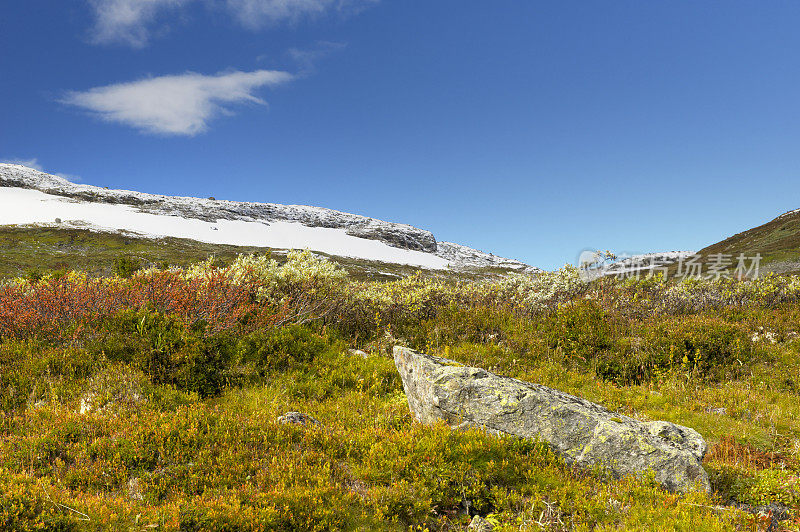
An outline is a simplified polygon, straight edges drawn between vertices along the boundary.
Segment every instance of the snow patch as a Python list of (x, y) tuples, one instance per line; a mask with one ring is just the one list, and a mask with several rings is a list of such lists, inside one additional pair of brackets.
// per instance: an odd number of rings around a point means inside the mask
[(666, 267), (678, 261), (695, 255), (696, 251), (670, 251), (668, 252), (658, 252), (621, 256), (617, 261), (603, 266), (602, 271), (602, 275), (617, 275), (651, 271), (655, 272), (662, 271)]
[[(432, 254), (393, 247), (379, 241), (349, 236), (342, 228), (309, 227), (297, 222), (274, 221), (269, 223), (261, 221), (225, 220), (210, 222), (198, 219), (142, 212), (128, 205), (85, 202), (44, 193), (36, 190), (11, 187), (0, 188), (0, 225), (23, 225), (32, 224), (111, 231), (126, 231), (149, 237), (170, 237), (190, 239), (213, 244), (265, 247), (280, 249), (308, 249), (334, 255), (437, 269), (445, 269), (449, 264), (447, 260)], [(58, 217), (62, 223), (55, 223)]]
[(208, 243), (287, 249), (308, 249), (332, 255), (435, 269), (471, 270), (481, 268), (500, 268), (532, 273), (542, 271), (519, 261), (504, 258), (449, 242), (437, 242), (431, 232), (408, 225), (312, 206), (260, 203), (159, 195), (73, 183), (61, 177), (16, 164), (0, 164), (0, 225), (55, 224), (56, 217), (62, 220), (58, 225), (108, 231), (123, 231), (149, 237), (168, 237), (185, 238)]

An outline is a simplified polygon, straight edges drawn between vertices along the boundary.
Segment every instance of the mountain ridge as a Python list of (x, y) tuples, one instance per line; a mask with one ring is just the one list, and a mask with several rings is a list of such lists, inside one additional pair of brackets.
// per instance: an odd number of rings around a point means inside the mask
[[(281, 237), (276, 240), (283, 244), (291, 243), (291, 235), (295, 233), (298, 248), (322, 248), (315, 251), (337, 254), (328, 241), (341, 242), (343, 256), (361, 257), (370, 260), (387, 258), (386, 263), (407, 260), (409, 264), (434, 269), (468, 270), (482, 268), (498, 268), (536, 273), (539, 269), (513, 259), (508, 259), (450, 242), (438, 242), (432, 232), (406, 224), (391, 222), (321, 207), (221, 200), (183, 196), (170, 196), (73, 183), (58, 176), (16, 164), (0, 164), (0, 191), (5, 189), (8, 202), (45, 202), (63, 209), (74, 211), (63, 203), (67, 200), (85, 206), (120, 206), (115, 216), (122, 213), (130, 219), (141, 223), (143, 217), (134, 214), (160, 216), (163, 228), (150, 231), (131, 228), (131, 232), (151, 236), (184, 237), (185, 228), (168, 232), (167, 227), (179, 218), (191, 225), (191, 239), (222, 244), (259, 245), (258, 237), (270, 243), (270, 232)], [(103, 220), (90, 220), (93, 215), (83, 214), (88, 218), (62, 221), (73, 226), (103, 226)], [(226, 230), (238, 240), (225, 243), (220, 230)], [(217, 233), (202, 233), (195, 222), (200, 222)], [(397, 251), (379, 249), (366, 241), (378, 242)], [(56, 215), (48, 220), (41, 216), (32, 223), (52, 223)], [(20, 213), (13, 221), (24, 221), (27, 213)], [(21, 191), (36, 191), (44, 196), (33, 195)], [(10, 220), (0, 218), (0, 226)], [(124, 227), (113, 227), (117, 230), (128, 230)], [(264, 245), (263, 247), (288, 247)]]
[(712, 255), (721, 254), (735, 258), (740, 254), (745, 254), (750, 257), (759, 255), (761, 272), (783, 274), (800, 273), (800, 209), (794, 209), (786, 212), (762, 224), (737, 233), (718, 242), (709, 245), (698, 251), (698, 254), (706, 258)]

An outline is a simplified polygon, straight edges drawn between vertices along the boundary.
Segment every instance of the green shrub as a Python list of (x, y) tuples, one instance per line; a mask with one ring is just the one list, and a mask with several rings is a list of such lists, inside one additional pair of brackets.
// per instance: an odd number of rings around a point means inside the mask
[(662, 334), (662, 341), (658, 347), (669, 351), (673, 363), (684, 362), (685, 358), (694, 366), (698, 367), (703, 374), (707, 374), (712, 370), (722, 369), (730, 365), (749, 363), (753, 353), (753, 344), (745, 331), (735, 324), (730, 324), (718, 319), (699, 317), (661, 328), (654, 328), (654, 334)]
[(115, 259), (113, 266), (113, 272), (119, 277), (128, 279), (137, 271), (141, 268), (141, 264), (138, 260), (128, 256), (120, 256)]
[(106, 319), (100, 329), (99, 336), (92, 344), (93, 351), (102, 353), (112, 361), (121, 361), (143, 371), (154, 383), (175, 385), (182, 390), (197, 392), (203, 397), (217, 395), (228, 382), (227, 374), (231, 366), (237, 340), (227, 332), (208, 336), (205, 331), (206, 327), (202, 321), (188, 326), (176, 317), (149, 310), (126, 310)]
[(550, 348), (559, 350), (570, 358), (576, 358), (584, 362), (588, 362), (597, 357), (612, 345), (612, 317), (594, 301), (579, 301), (572, 304), (561, 305), (553, 312), (547, 314), (545, 319), (538, 325), (538, 331), (545, 338)]
[(78, 529), (78, 522), (68, 510), (58, 506), (47, 493), (49, 486), (26, 475), (19, 474), (0, 468), (0, 530), (23, 532), (44, 530), (65, 532)]
[(236, 350), (237, 359), (243, 363), (253, 363), (260, 375), (264, 375), (275, 370), (284, 370), (311, 361), (326, 349), (328, 344), (325, 338), (315, 333), (307, 326), (295, 324), (272, 330), (252, 333), (239, 340)]
[(595, 371), (598, 376), (622, 384), (637, 384), (652, 381), (664, 373), (678, 372), (689, 378), (717, 381), (738, 376), (754, 359), (756, 353), (753, 343), (743, 327), (714, 317), (696, 316), (677, 319), (655, 320), (639, 328), (641, 336), (616, 338), (612, 349), (599, 358), (595, 365)]
[(26, 271), (24, 277), (27, 281), (33, 284), (38, 282), (46, 276), (46, 272), (40, 268), (31, 268)]

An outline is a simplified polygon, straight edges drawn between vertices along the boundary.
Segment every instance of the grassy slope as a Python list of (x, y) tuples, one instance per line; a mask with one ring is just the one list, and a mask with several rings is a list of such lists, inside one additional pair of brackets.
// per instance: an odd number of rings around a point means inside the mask
[(722, 241), (703, 248), (698, 252), (706, 258), (712, 254), (719, 253), (731, 255), (735, 258), (739, 253), (745, 253), (748, 257), (760, 252), (765, 271), (774, 271), (778, 273), (800, 272), (800, 212), (777, 218), (767, 223), (732, 236)]
[[(186, 239), (171, 238), (151, 239), (114, 233), (104, 233), (78, 229), (62, 229), (43, 227), (0, 226), (0, 277), (24, 276), (32, 271), (43, 271), (62, 268), (86, 271), (96, 275), (112, 275), (115, 260), (122, 256), (131, 258), (143, 265), (159, 265), (184, 266), (214, 257), (222, 263), (228, 263), (240, 253), (268, 253), (281, 263), (286, 259), (285, 251), (266, 248), (208, 244)], [(355, 278), (367, 280), (386, 280), (413, 274), (418, 270), (414, 267), (341, 257), (327, 257), (344, 268)], [(458, 275), (465, 278), (501, 275), (508, 271), (500, 269), (485, 269)]]

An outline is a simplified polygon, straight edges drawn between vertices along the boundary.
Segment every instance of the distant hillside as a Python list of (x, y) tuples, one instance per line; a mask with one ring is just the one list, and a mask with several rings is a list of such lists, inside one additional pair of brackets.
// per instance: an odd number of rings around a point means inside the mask
[(108, 268), (108, 254), (137, 252), (142, 263), (181, 262), (210, 255), (229, 256), (239, 252), (270, 252), (283, 257), (289, 249), (306, 249), (335, 259), (357, 272), (380, 276), (403, 274), (416, 271), (481, 275), (491, 272), (534, 272), (541, 271), (524, 263), (453, 243), (438, 241), (431, 232), (408, 225), (312, 206), (259, 203), (158, 195), (72, 183), (60, 177), (15, 164), (0, 164), (0, 247), (4, 258), (0, 274), (16, 273), (33, 265), (59, 264), (97, 269)]
[[(664, 271), (669, 278), (681, 277), (681, 271), (685, 275), (692, 275), (692, 271), (697, 272), (691, 265), (700, 265), (700, 274), (704, 276), (712, 275), (712, 263), (718, 263), (721, 254), (727, 266), (727, 275), (735, 275), (739, 255), (744, 254), (743, 267), (748, 270), (753, 267), (755, 256), (760, 255), (758, 274), (762, 276), (769, 273), (784, 274), (800, 274), (800, 208), (783, 214), (764, 224), (736, 234), (719, 242), (707, 246), (695, 252), (685, 251), (652, 253), (622, 257), (617, 261), (603, 265), (602, 269), (594, 272), (602, 271), (602, 275), (626, 276), (647, 275), (652, 272)], [(752, 275), (753, 271), (744, 275)]]
[(780, 273), (800, 273), (800, 209), (786, 213), (762, 225), (734, 235), (722, 241), (703, 248), (698, 252), (703, 258), (703, 262), (708, 262), (708, 257), (719, 253), (735, 257), (742, 253), (749, 257), (757, 253), (761, 255), (761, 274), (771, 272)]

